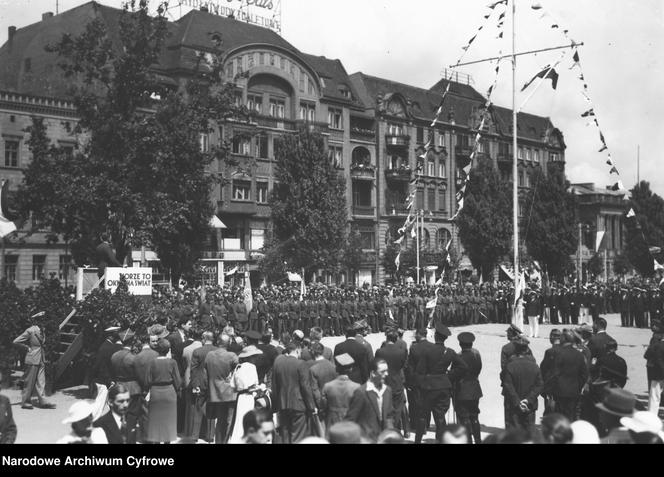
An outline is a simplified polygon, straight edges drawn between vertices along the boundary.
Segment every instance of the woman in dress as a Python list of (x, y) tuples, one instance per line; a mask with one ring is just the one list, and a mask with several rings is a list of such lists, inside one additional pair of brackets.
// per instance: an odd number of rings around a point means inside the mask
[(177, 440), (177, 396), (180, 392), (181, 386), (181, 379), (176, 361), (168, 357), (170, 350), (170, 344), (166, 339), (162, 339), (157, 342), (156, 351), (160, 354), (149, 366), (146, 380), (149, 391), (147, 432), (147, 442), (158, 443), (162, 442), (169, 443)]
[(262, 356), (263, 352), (254, 345), (250, 345), (245, 347), (238, 356), (240, 363), (236, 368), (232, 380), (232, 384), (235, 388), (238, 396), (237, 398), (234, 422), (231, 437), (228, 443), (242, 443), (244, 435), (243, 422), (245, 414), (255, 409), (255, 395), (260, 389), (256, 363)]

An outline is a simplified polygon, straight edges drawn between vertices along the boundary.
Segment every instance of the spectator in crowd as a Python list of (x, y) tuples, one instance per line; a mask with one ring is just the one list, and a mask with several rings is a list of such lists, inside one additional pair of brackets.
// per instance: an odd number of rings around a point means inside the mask
[[(0, 444), (12, 444), (15, 442), (17, 434), (17, 427), (14, 421), (10, 401), (6, 396), (0, 394)], [(0, 383), (3, 383), (3, 377), (1, 369), (0, 372)]]
[(169, 443), (177, 440), (177, 396), (181, 391), (182, 382), (177, 364), (173, 359), (168, 357), (170, 350), (170, 343), (165, 339), (161, 339), (157, 345), (158, 357), (151, 363), (147, 373), (146, 382), (149, 388), (148, 415), (146, 441), (154, 443)]
[(541, 422), (541, 429), (544, 442), (550, 444), (566, 444), (571, 442), (573, 438), (573, 432), (570, 421), (566, 417), (561, 414), (555, 413), (551, 413), (544, 417)]
[(93, 405), (88, 400), (81, 400), (73, 404), (69, 409), (67, 417), (61, 423), (68, 424), (71, 426), (71, 432), (57, 441), (57, 444), (109, 444), (105, 433), (102, 428), (93, 428)]
[(131, 397), (129, 389), (124, 384), (115, 384), (109, 389), (107, 399), (108, 399), (109, 411), (103, 416), (98, 419), (93, 424), (95, 428), (100, 428), (104, 431), (107, 440), (109, 444), (135, 444), (136, 440), (137, 420), (128, 420), (128, 413)]

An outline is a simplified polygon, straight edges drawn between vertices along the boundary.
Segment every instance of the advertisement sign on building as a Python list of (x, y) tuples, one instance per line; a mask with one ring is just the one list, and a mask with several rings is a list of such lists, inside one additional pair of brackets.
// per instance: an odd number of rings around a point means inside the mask
[(179, 5), (198, 9), (205, 8), (210, 13), (222, 16), (235, 18), (237, 20), (271, 29), (281, 34), (281, 0), (181, 0)]
[(105, 288), (114, 293), (120, 282), (121, 277), (125, 277), (130, 294), (141, 296), (150, 296), (152, 293), (152, 268), (106, 268), (105, 275)]

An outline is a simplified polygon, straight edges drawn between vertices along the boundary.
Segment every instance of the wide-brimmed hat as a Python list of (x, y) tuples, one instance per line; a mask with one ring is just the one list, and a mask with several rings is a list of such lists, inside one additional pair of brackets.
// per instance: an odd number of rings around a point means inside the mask
[(626, 428), (636, 433), (649, 433), (662, 436), (663, 423), (656, 414), (646, 411), (641, 411), (633, 413), (635, 414), (631, 417), (622, 417), (619, 422)]
[(79, 401), (73, 404), (69, 409), (67, 417), (62, 421), (62, 424), (69, 424), (81, 421), (92, 415), (94, 410), (93, 404), (88, 401), (84, 400), (83, 401)]
[(573, 437), (572, 444), (600, 444), (600, 440), (599, 435), (596, 428), (590, 423), (586, 421), (580, 420), (572, 423), (571, 428), (573, 432)]
[(238, 358), (242, 359), (261, 354), (263, 354), (263, 351), (262, 351), (255, 346), (253, 345), (249, 345), (245, 347), (244, 347), (240, 354), (239, 353)]
[(628, 391), (621, 389), (609, 389), (602, 403), (595, 404), (596, 407), (602, 411), (612, 415), (624, 417), (629, 417), (633, 416), (636, 402), (636, 398), (634, 394)]

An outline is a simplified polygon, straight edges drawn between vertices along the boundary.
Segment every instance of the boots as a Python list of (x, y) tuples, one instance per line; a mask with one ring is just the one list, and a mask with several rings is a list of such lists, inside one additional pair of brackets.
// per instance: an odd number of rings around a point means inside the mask
[(475, 416), (470, 418), (471, 433), (475, 444), (479, 444), (482, 442), (481, 435), (481, 429), (479, 421), (477, 416)]

